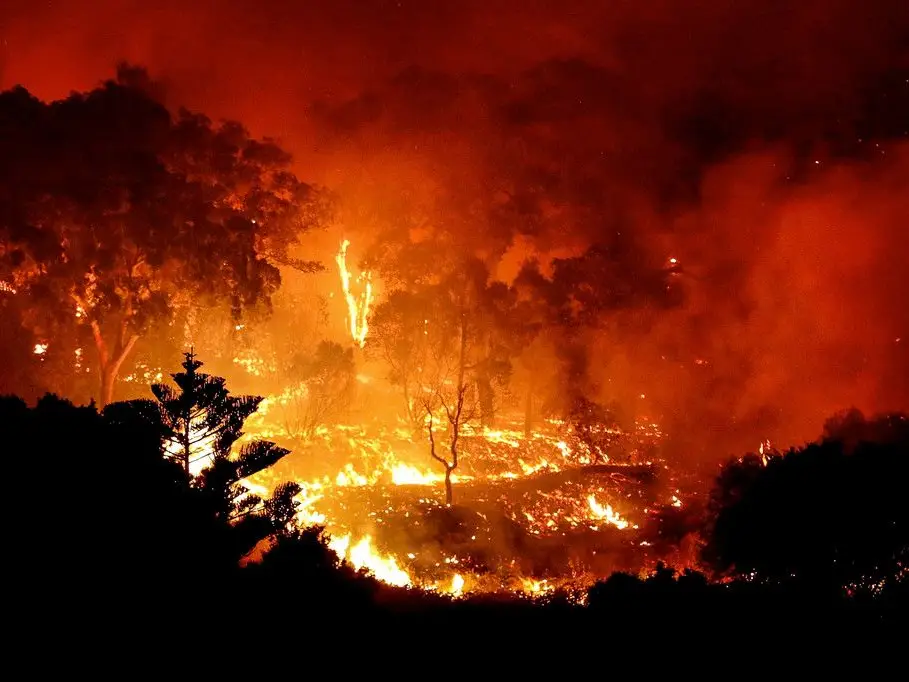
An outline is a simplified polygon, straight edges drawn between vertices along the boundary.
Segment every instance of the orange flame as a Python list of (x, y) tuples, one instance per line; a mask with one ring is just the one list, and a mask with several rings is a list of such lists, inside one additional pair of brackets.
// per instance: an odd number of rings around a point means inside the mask
[(588, 496), (588, 504), (592, 513), (596, 518), (601, 519), (621, 530), (623, 530), (629, 526), (629, 522), (616, 513), (609, 504), (604, 506), (597, 502), (594, 495)]
[(371, 573), (378, 579), (388, 584), (402, 587), (411, 585), (411, 578), (404, 570), (400, 568), (393, 557), (380, 555), (372, 546), (372, 538), (366, 535), (357, 543), (351, 547), (351, 535), (347, 535), (331, 539), (328, 546), (343, 560), (348, 561), (356, 570), (365, 570)]
[(356, 278), (356, 282), (365, 281), (365, 287), (358, 297), (351, 292), (351, 275), (346, 262), (347, 249), (350, 244), (349, 240), (344, 239), (341, 244), (336, 260), (339, 270), (343, 292), (347, 303), (349, 328), (352, 339), (361, 347), (363, 347), (368, 333), (368, 317), (372, 300), (372, 292), (371, 273), (367, 271)]

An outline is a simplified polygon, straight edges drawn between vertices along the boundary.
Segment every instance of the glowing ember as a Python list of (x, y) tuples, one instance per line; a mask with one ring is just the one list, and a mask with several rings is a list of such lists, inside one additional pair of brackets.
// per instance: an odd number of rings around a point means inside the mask
[(46, 343), (36, 343), (32, 352), (36, 355), (44, 355), (50, 345)]
[(349, 330), (352, 338), (360, 347), (364, 346), (368, 332), (368, 317), (372, 300), (372, 292), (371, 273), (367, 271), (356, 278), (356, 282), (365, 281), (364, 290), (356, 297), (351, 290), (351, 275), (346, 263), (347, 249), (350, 244), (349, 240), (344, 240), (336, 257), (341, 280), (342, 288), (348, 308), (348, 314)]

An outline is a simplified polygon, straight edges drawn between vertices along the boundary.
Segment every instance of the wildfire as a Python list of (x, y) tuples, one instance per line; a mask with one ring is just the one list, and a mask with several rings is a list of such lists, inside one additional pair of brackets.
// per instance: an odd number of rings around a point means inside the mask
[(444, 480), (443, 476), (436, 474), (421, 471), (417, 468), (406, 463), (398, 462), (392, 466), (391, 471), (392, 482), (396, 485), (434, 485), (439, 483)]
[(609, 504), (604, 506), (598, 503), (594, 495), (590, 495), (587, 499), (590, 510), (596, 518), (604, 520), (608, 523), (622, 530), (626, 529), (629, 525), (629, 522), (616, 513)]
[(459, 596), (463, 593), (465, 582), (464, 578), (459, 574), (455, 574), (452, 579), (451, 585), (448, 591), (452, 596)]
[(341, 537), (333, 538), (329, 541), (329, 547), (343, 560), (347, 560), (356, 570), (367, 570), (380, 580), (391, 585), (402, 587), (411, 585), (412, 581), (408, 573), (399, 567), (396, 560), (390, 556), (383, 556), (374, 550), (372, 546), (372, 538), (368, 535), (364, 536), (361, 540), (351, 547), (351, 535), (346, 535)]
[[(593, 464), (581, 438), (568, 423), (552, 420), (525, 434), (522, 417), (501, 417), (495, 429), (469, 425), (462, 432), (460, 474), (454, 479), (457, 510), (453, 516), (443, 503), (443, 476), (429, 461), (425, 444), (410, 428), (379, 422), (319, 426), (304, 442), (287, 442), (297, 457), (291, 471), (274, 472), (274, 481), (256, 480), (267, 487), (292, 476), (303, 488), (297, 499), (299, 524), (323, 526), (330, 537), (329, 546), (343, 560), (389, 584), (429, 590), (452, 596), (507, 590), (537, 597), (558, 590), (582, 594), (583, 587), (612, 569), (610, 552), (634, 552), (642, 558), (650, 550), (635, 533), (651, 501), (647, 486), (636, 479), (649, 471), (651, 446), (662, 437), (657, 425), (644, 417), (628, 433), (601, 428), (604, 438), (615, 438), (614, 459), (624, 458), (626, 463)], [(519, 559), (494, 558), (501, 548), (495, 535), (506, 527), (528, 539), (517, 542), (588, 546), (586, 558), (578, 556), (573, 563), (539, 576)], [(264, 401), (247, 437), (286, 438), (277, 415), (270, 408), (285, 397), (279, 394)], [(682, 505), (678, 490), (669, 504)]]
[(553, 586), (546, 580), (536, 580), (529, 578), (521, 578), (521, 589), (527, 594), (534, 596), (544, 594), (553, 590)]
[(356, 471), (351, 463), (347, 463), (342, 471), (339, 472), (335, 480), (335, 484), (340, 487), (351, 486), (365, 486), (369, 484), (369, 479)]
[(356, 282), (365, 282), (363, 291), (356, 297), (351, 290), (351, 274), (346, 263), (347, 249), (351, 242), (345, 239), (341, 244), (340, 249), (336, 257), (343, 291), (348, 309), (349, 330), (352, 338), (360, 347), (364, 346), (368, 332), (368, 317), (372, 300), (372, 292), (371, 273), (367, 271), (356, 277)]
[[(538, 429), (525, 433), (523, 415), (499, 415), (494, 429), (469, 423), (461, 430), (459, 470), (455, 477), (455, 506), (449, 509), (444, 503), (444, 476), (429, 460), (426, 441), (408, 424), (368, 419), (356, 424), (320, 424), (302, 437), (291, 430), (280, 407), (296, 399), (297, 387), (267, 397), (247, 424), (247, 438), (275, 440), (294, 451), (282, 468), (261, 474), (254, 482), (268, 489), (289, 478), (299, 483), (297, 519), (300, 526), (321, 525), (331, 539), (328, 546), (356, 569), (370, 571), (380, 582), (429, 590), (456, 597), (471, 593), (507, 590), (537, 597), (556, 590), (583, 593), (583, 587), (629, 561), (643, 560), (649, 550), (636, 533), (649, 505), (657, 502), (646, 482), (654, 470), (650, 455), (663, 436), (657, 424), (642, 416), (625, 432), (608, 425), (594, 426), (596, 434), (611, 456), (595, 461), (582, 433), (576, 432), (570, 423), (554, 419), (541, 422)], [(502, 534), (521, 551), (536, 552), (550, 543), (576, 548), (582, 553), (538, 576), (533, 561), (522, 555), (502, 557)], [(635, 552), (634, 559), (624, 555), (621, 564), (613, 563), (624, 552)], [(677, 507), (683, 504), (679, 493), (669, 503)], [(343, 267), (346, 245), (342, 245), (338, 264)], [(356, 307), (357, 319), (364, 320), (363, 307)]]

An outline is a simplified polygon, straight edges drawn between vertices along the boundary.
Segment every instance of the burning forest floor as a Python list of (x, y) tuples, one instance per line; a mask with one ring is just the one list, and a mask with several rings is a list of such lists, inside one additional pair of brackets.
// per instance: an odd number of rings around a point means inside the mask
[[(466, 429), (461, 438), (461, 459), (453, 477), (455, 501), (450, 508), (444, 504), (444, 471), (430, 459), (425, 433), (379, 422), (319, 428), (305, 443), (289, 442), (279, 431), (268, 429), (269, 411), (267, 403), (250, 429), (255, 437), (270, 437), (294, 449), (275, 469), (251, 482), (252, 488), (268, 489), (286, 479), (301, 484), (299, 523), (324, 526), (330, 538), (330, 547), (357, 569), (365, 569), (386, 583), (450, 594), (508, 592), (538, 595), (558, 590), (582, 596), (591, 584), (615, 571), (644, 572), (668, 555), (654, 534), (654, 518), (659, 510), (683, 513), (682, 486), (658, 456), (663, 436), (657, 424), (640, 418), (627, 433), (615, 427), (595, 427), (596, 451), (566, 423), (553, 420), (527, 435), (518, 420), (500, 419), (496, 429)], [(676, 545), (670, 563), (690, 565)]]

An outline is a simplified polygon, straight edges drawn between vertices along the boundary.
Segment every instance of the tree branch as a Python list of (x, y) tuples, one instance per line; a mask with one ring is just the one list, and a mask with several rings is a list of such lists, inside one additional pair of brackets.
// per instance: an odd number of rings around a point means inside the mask
[(96, 320), (92, 320), (90, 324), (93, 336), (100, 358), (101, 367), (107, 367), (109, 360), (109, 353), (107, 345), (102, 335), (99, 324)]
[(139, 336), (134, 334), (128, 340), (122, 347), (117, 357), (114, 361), (110, 369), (114, 376), (116, 376), (123, 362), (138, 340)]
[(437, 455), (436, 451), (433, 427), (433, 417), (431, 409), (431, 406), (428, 401), (424, 401), (424, 406), (429, 417), (428, 432), (431, 447), (430, 450), (431, 457), (441, 463), (448, 469), (449, 465), (448, 461), (444, 458)]

